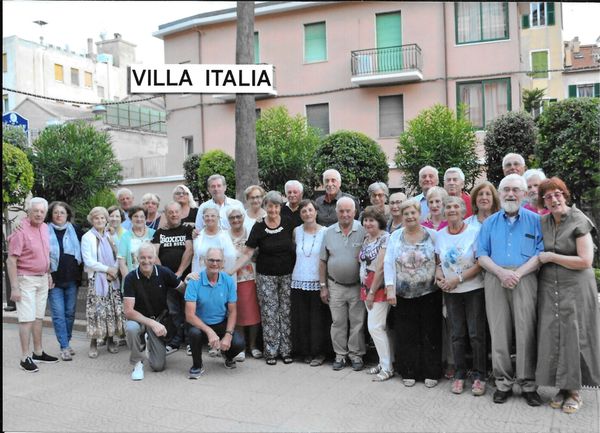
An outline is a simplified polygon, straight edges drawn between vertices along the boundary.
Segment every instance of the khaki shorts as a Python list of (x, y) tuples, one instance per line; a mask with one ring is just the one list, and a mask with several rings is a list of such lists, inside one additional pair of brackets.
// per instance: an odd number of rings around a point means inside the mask
[(19, 285), (21, 296), (21, 301), (16, 302), (18, 322), (32, 322), (36, 319), (44, 319), (48, 295), (48, 274), (38, 276), (18, 276)]

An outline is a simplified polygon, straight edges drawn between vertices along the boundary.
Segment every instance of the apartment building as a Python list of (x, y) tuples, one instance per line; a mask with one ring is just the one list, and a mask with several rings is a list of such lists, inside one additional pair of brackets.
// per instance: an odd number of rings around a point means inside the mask
[(563, 77), (563, 96), (571, 98), (576, 97), (600, 97), (600, 36), (597, 40), (595, 44), (581, 45), (578, 36), (572, 40), (564, 42), (564, 57), (565, 65)]

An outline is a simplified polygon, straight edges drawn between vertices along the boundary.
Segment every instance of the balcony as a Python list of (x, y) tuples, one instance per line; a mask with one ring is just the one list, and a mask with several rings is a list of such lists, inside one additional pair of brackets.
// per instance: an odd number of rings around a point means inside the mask
[(379, 48), (351, 51), (351, 69), (352, 75), (351, 82), (360, 86), (396, 83), (403, 83), (419, 81), (423, 80), (422, 69), (422, 55), (420, 47), (416, 44)]

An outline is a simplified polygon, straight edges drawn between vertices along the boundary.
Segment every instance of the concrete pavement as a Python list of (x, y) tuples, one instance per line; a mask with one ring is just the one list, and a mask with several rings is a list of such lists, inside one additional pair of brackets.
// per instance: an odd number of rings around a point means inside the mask
[[(127, 348), (122, 346), (119, 354), (109, 354), (103, 346), (96, 360), (87, 358), (88, 341), (84, 332), (74, 332), (72, 346), (76, 352), (73, 361), (39, 365), (39, 373), (27, 373), (19, 369), (18, 328), (16, 324), (3, 322), (3, 431), (84, 431), (107, 432), (210, 431), (399, 431), (422, 432), (436, 431), (477, 432), (600, 432), (600, 390), (583, 390), (584, 407), (576, 415), (566, 415), (547, 406), (532, 409), (517, 395), (501, 406), (491, 402), (493, 388), (489, 387), (486, 396), (475, 398), (468, 391), (458, 396), (450, 394), (450, 383), (444, 379), (436, 388), (428, 389), (421, 383), (412, 388), (405, 388), (398, 377), (383, 383), (373, 383), (365, 372), (353, 372), (349, 367), (337, 373), (328, 365), (312, 367), (300, 364), (268, 366), (261, 360), (248, 359), (234, 370), (226, 370), (220, 358), (205, 358), (206, 375), (198, 380), (186, 379), (191, 360), (182, 350), (167, 357), (167, 370), (156, 374), (146, 367), (146, 378), (140, 382), (131, 382)], [(52, 328), (45, 327), (43, 336), (47, 353), (58, 355), (58, 346)], [(553, 388), (541, 388), (540, 393), (547, 402), (555, 392)]]

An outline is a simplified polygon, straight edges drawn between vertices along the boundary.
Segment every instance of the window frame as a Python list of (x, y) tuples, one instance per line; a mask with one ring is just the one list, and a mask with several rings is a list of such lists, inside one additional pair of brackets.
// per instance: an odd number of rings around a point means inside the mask
[[(93, 73), (88, 71), (84, 71), (84, 87), (91, 89), (93, 88)], [(90, 85), (88, 87), (87, 82), (87, 77), (89, 76)]]
[[(63, 65), (56, 63), (54, 63), (54, 80), (57, 82), (64, 83), (64, 69)], [(60, 71), (60, 79), (58, 79), (58, 75), (57, 72)]]
[(9, 95), (7, 94), (3, 94), (3, 112), (8, 112), (9, 110), (10, 102)]
[[(328, 62), (328, 54), (327, 43), (328, 39), (327, 34), (327, 25), (326, 20), (322, 20), (324, 21), (320, 21), (308, 23), (303, 23), (303, 64), (312, 64), (324, 62)], [(309, 61), (307, 58), (306, 35), (306, 30), (308, 26), (320, 25), (321, 23), (324, 27), (325, 41), (324, 40), (325, 50), (325, 54), (323, 59)]]
[[(529, 55), (530, 65), (530, 78), (535, 79), (543, 79), (547, 80), (551, 79), (551, 74), (548, 70), (550, 69), (550, 49), (539, 49), (537, 50), (531, 50)], [(546, 73), (545, 71), (546, 76), (543, 77), (539, 76), (535, 75), (541, 73), (539, 72), (535, 72), (533, 68), (533, 57), (534, 53), (540, 53), (545, 51), (546, 55)]]
[[(576, 96), (577, 98), (590, 97), (594, 97), (594, 83), (586, 83), (584, 84), (576, 84)], [(591, 96), (586, 96), (580, 95), (580, 89), (585, 87), (586, 88), (590, 88), (591, 86)]]
[(459, 42), (458, 29), (458, 7), (460, 2), (455, 2), (454, 5), (455, 38), (455, 44), (458, 46), (474, 44), (495, 42), (502, 41), (510, 40), (510, 33), (509, 10), (508, 4), (507, 0), (502, 2), (495, 2), (498, 3), (502, 3), (503, 7), (505, 27), (505, 37), (488, 39), (483, 39), (483, 30), (484, 32), (482, 5), (485, 2), (475, 2), (479, 4), (479, 13), (481, 26), (480, 31), (480, 35), (481, 39), (477, 40), (467, 41), (463, 42)]
[(510, 77), (502, 77), (498, 78), (479, 80), (473, 80), (461, 82), (456, 82), (456, 107), (459, 107), (462, 103), (460, 97), (460, 87), (464, 85), (480, 84), (482, 87), (482, 105), (481, 103), (482, 111), (481, 116), (483, 121), (483, 125), (473, 125), (473, 128), (477, 130), (481, 130), (485, 129), (488, 123), (485, 114), (485, 84), (500, 81), (507, 82), (507, 112), (512, 111), (512, 85)]
[[(378, 138), (382, 139), (395, 138), (399, 137), (405, 130), (404, 125), (405, 121), (404, 116), (404, 94), (394, 94), (392, 95), (378, 95), (377, 99), (378, 103)], [(401, 98), (402, 105), (402, 109), (401, 130), (398, 135), (383, 135), (381, 129), (381, 98), (392, 98), (397, 97)]]
[[(188, 135), (190, 136), (183, 136), (182, 138), (184, 155), (186, 158), (194, 153), (194, 139), (193, 135)], [(191, 144), (191, 148), (190, 150), (190, 146)]]
[(3, 63), (2, 64), (2, 68), (3, 68), (2, 72), (4, 73), (8, 72), (8, 55), (7, 53), (3, 53), (2, 58)]
[[(548, 11), (546, 2), (530, 2), (530, 22), (529, 24), (530, 28), (536, 28), (543, 27), (547, 26), (548, 17), (547, 15)], [(534, 8), (538, 13), (538, 24), (533, 24), (533, 16)], [(540, 17), (540, 13), (543, 8), (544, 15), (544, 23), (539, 25)]]
[[(321, 102), (309, 104), (305, 104), (305, 116), (307, 125), (311, 126), (321, 131), (321, 136), (323, 137), (331, 133), (331, 116), (330, 105), (329, 100), (325, 102)], [(326, 104), (327, 108), (327, 123), (328, 131), (326, 132), (321, 129), (321, 128), (314, 126), (309, 123), (308, 112), (310, 107), (321, 106)]]
[[(71, 67), (70, 70), (71, 85), (73, 86), (80, 87), (80, 82), (79, 78), (80, 74), (80, 70), (77, 68)], [(75, 81), (73, 80), (74, 76), (76, 76), (76, 80)]]

